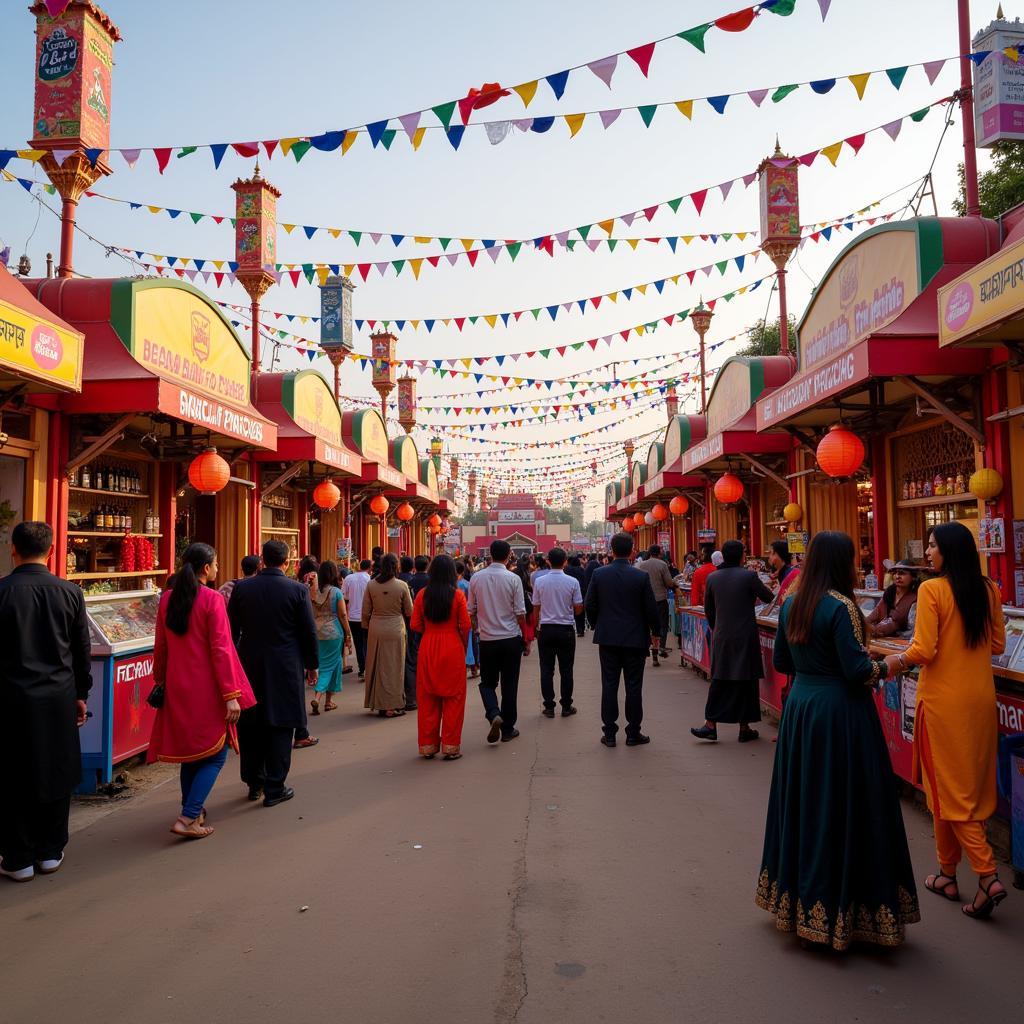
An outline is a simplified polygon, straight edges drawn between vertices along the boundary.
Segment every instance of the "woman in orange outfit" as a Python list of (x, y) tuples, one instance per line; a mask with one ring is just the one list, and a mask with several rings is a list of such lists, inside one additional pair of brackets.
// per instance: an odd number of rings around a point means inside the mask
[(440, 751), (448, 761), (459, 759), (466, 698), (466, 648), (472, 627), (464, 595), (458, 588), (455, 562), (448, 555), (438, 555), (430, 563), (428, 584), (417, 594), (410, 622), (411, 629), (422, 634), (419, 649), (416, 679), (419, 753), (430, 760)]
[(991, 658), (1005, 649), (1005, 631), (999, 591), (982, 573), (973, 534), (961, 523), (953, 522), (935, 526), (930, 532), (927, 550), (928, 561), (941, 575), (921, 584), (918, 593), (916, 626), (913, 641), (905, 653), (885, 657), (889, 673), (915, 665), (922, 666), (918, 683), (913, 758), (913, 781), (924, 788), (933, 817), (940, 871), (924, 880), (926, 889), (951, 901), (960, 900), (956, 872), (963, 851), (980, 880), (975, 900), (961, 908), (968, 917), (987, 918), (1007, 894), (997, 875), (994, 855), (986, 837), (984, 823), (996, 811), (997, 708)]

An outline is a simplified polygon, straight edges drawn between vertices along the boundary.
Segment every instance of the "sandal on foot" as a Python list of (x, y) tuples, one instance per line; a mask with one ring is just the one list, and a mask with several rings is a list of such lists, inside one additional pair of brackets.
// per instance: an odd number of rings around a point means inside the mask
[(170, 830), (171, 833), (179, 837), (192, 840), (206, 838), (214, 832), (214, 828), (202, 825), (199, 818), (191, 820), (179, 816)]
[(310, 703), (311, 709), (311, 713), (313, 716), (317, 716), (320, 714), (319, 705), (318, 701), (314, 698)]
[[(990, 917), (995, 907), (1007, 897), (1007, 893), (998, 876), (993, 875), (987, 886), (979, 879), (979, 891), (986, 897), (980, 906), (976, 906), (976, 901), (962, 907), (962, 911), (966, 916), (977, 919), (986, 919)], [(993, 894), (991, 891), (993, 886), (1000, 883), (1001, 891)]]
[(324, 709), (325, 713), (333, 710), (337, 709), (338, 705), (332, 701), (328, 700), (325, 702)]
[[(924, 882), (924, 887), (929, 891), (947, 900), (954, 902), (960, 899), (957, 880), (955, 875), (948, 875), (941, 871), (939, 873), (927, 876)], [(952, 885), (953, 893), (949, 891)]]
[(443, 760), (448, 761), (452, 761), (460, 759), (463, 755), (460, 753), (447, 753), (443, 755)]

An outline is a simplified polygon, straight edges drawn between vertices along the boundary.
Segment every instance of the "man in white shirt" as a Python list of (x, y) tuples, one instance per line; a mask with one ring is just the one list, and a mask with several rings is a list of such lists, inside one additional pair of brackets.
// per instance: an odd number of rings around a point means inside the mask
[(365, 559), (360, 562), (359, 571), (351, 573), (345, 577), (342, 586), (342, 592), (346, 603), (353, 640), (357, 658), (359, 678), (363, 678), (364, 674), (367, 649), (367, 633), (361, 624), (361, 618), (363, 598), (370, 579), (370, 571), (373, 563)]
[[(487, 720), (490, 724), (487, 742), (509, 741), (520, 735), (516, 727), (518, 685), (522, 655), (529, 651), (523, 637), (523, 628), (526, 622), (525, 597), (521, 578), (507, 569), (505, 564), (511, 549), (505, 540), (495, 540), (490, 544), (491, 564), (473, 574), (470, 580), (468, 608), (480, 637), (480, 677), (479, 688)], [(496, 690), (501, 685), (501, 701), (499, 706)]]
[(536, 581), (532, 597), (535, 619), (538, 624), (538, 648), (542, 694), (544, 705), (543, 714), (550, 719), (555, 716), (554, 669), (557, 658), (560, 680), (560, 698), (562, 718), (576, 714), (577, 710), (573, 703), (573, 672), (576, 642), (576, 616), (583, 611), (583, 598), (579, 581), (563, 571), (568, 557), (564, 549), (556, 547), (549, 552), (550, 570)]

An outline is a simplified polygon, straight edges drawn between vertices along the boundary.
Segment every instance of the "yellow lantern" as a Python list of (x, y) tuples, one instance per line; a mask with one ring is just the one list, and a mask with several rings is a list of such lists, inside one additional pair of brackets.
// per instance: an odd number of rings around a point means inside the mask
[(801, 505), (795, 502), (790, 502), (785, 507), (783, 511), (783, 519), (788, 523), (797, 523), (801, 521), (803, 516), (803, 511)]
[(982, 468), (971, 475), (968, 486), (970, 492), (983, 501), (990, 501), (999, 495), (1003, 488), (1003, 480), (999, 472), (991, 468)]

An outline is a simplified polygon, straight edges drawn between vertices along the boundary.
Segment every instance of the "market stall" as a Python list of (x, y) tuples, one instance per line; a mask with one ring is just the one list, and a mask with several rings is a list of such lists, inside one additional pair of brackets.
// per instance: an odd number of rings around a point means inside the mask
[(342, 414), (325, 379), (313, 369), (291, 373), (261, 373), (258, 410), (278, 426), (277, 451), (258, 453), (256, 480), (260, 509), (260, 542), (277, 538), (288, 544), (294, 560), (309, 552), (322, 560), (347, 558), (352, 545), (345, 526), (347, 517), (346, 484), (362, 474), (362, 458), (344, 445), (342, 438)]
[[(56, 521), (54, 510), (57, 493), (54, 486), (60, 461), (53, 445), (59, 434), (59, 414), (44, 407), (57, 394), (81, 390), (83, 335), (45, 307), (0, 264), (0, 462), (0, 552), (0, 576), (10, 572), (9, 530), (16, 522), (26, 519)], [(61, 547), (56, 549), (54, 570), (59, 568)]]

